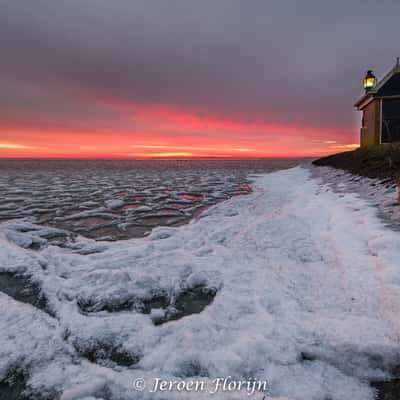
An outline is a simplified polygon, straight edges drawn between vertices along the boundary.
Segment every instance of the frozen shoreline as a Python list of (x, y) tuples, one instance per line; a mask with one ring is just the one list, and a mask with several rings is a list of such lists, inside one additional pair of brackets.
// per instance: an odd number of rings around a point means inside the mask
[(347, 193), (355, 193), (375, 208), (380, 219), (392, 229), (398, 231), (400, 230), (400, 214), (399, 187), (392, 179), (384, 179), (370, 178), (363, 176), (353, 174), (344, 170), (336, 169), (329, 167), (319, 167), (311, 167), (312, 176), (330, 187), (336, 193), (340, 195)]
[[(0, 340), (0, 380), (17, 368), (29, 374), (27, 385), (36, 394), (52, 396), (62, 394), (62, 399), (156, 399), (209, 398), (206, 393), (154, 393), (132, 391), (133, 379), (177, 378), (192, 379), (199, 376), (207, 380), (230, 375), (236, 379), (268, 379), (270, 398), (317, 400), (367, 400), (375, 397), (367, 381), (389, 377), (390, 370), (400, 364), (400, 323), (397, 312), (400, 308), (399, 234), (386, 228), (367, 201), (352, 193), (336, 193), (328, 185), (319, 183), (306, 168), (299, 167), (256, 177), (253, 194), (233, 198), (208, 209), (199, 220), (178, 228), (156, 228), (149, 237), (120, 242), (106, 243), (81, 238), (71, 247), (47, 246), (37, 252), (23, 247), (30, 240), (47, 240), (56, 230), (18, 222), (0, 223), (0, 271), (29, 275), (43, 290), (52, 316), (28, 304), (23, 304), (0, 292), (0, 331), (5, 333)], [(217, 293), (201, 311), (158, 325), (152, 323), (176, 312), (179, 298), (198, 289)], [(243, 393), (216, 393), (212, 399), (243, 399)], [(112, 349), (99, 360), (92, 356), (101, 347)], [(122, 364), (114, 352), (132, 360), (133, 369)], [(252, 399), (262, 399), (260, 392)]]

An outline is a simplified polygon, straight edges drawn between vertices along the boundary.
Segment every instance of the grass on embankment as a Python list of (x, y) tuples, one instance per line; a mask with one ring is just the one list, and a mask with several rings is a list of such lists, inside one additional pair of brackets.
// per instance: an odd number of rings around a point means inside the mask
[(348, 171), (351, 173), (372, 178), (383, 179), (387, 179), (399, 181), (400, 177), (400, 142), (393, 144), (387, 144), (367, 146), (353, 151), (343, 152), (318, 159), (313, 161), (313, 164), (319, 166), (328, 166)]

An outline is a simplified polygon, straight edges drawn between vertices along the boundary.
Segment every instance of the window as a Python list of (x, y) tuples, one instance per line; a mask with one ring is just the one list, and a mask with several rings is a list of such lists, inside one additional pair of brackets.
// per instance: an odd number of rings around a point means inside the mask
[(400, 99), (384, 99), (382, 106), (382, 143), (400, 142)]

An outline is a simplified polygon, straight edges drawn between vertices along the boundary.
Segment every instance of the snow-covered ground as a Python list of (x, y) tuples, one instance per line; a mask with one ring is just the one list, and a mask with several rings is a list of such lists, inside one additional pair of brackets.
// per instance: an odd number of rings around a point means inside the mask
[[(206, 391), (185, 393), (175, 391), (154, 393), (134, 390), (133, 381), (143, 378), (148, 385), (157, 378), (213, 381), (217, 377), (268, 380), (268, 398), (302, 400), (366, 400), (375, 398), (368, 381), (388, 377), (391, 369), (400, 364), (400, 270), (400, 234), (386, 228), (376, 215), (376, 210), (365, 200), (352, 193), (337, 193), (311, 176), (310, 169), (298, 168), (257, 176), (252, 194), (233, 198), (210, 208), (196, 221), (178, 228), (157, 228), (146, 238), (114, 242), (101, 242), (80, 238), (75, 242), (64, 241), (62, 245), (52, 244), (52, 238), (64, 236), (61, 231), (18, 221), (0, 223), (0, 271), (29, 275), (47, 297), (47, 307), (43, 311), (0, 292), (0, 380), (18, 370), (25, 372), (29, 389), (39, 398), (60, 395), (62, 400), (85, 399), (225, 399), (264, 398), (261, 392), (250, 397), (244, 392), (210, 394)], [(201, 312), (183, 316), (179, 314), (182, 298), (195, 297), (200, 293), (207, 294), (208, 305)], [(39, 250), (32, 250), (31, 242), (39, 241)]]
[(354, 192), (362, 198), (366, 200), (378, 210), (378, 214), (390, 228), (400, 231), (400, 205), (399, 198), (400, 190), (398, 186), (392, 179), (388, 178), (383, 180), (375, 179), (354, 175), (343, 170), (334, 169), (329, 167), (312, 167), (312, 176), (317, 178), (328, 185), (333, 190), (338, 193)]

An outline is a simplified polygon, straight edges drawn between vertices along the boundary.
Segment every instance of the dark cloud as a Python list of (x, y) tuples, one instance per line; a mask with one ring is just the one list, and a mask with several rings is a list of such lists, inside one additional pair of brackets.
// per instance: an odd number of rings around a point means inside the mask
[(354, 118), (352, 103), (360, 92), (360, 79), (367, 68), (374, 67), (379, 74), (388, 68), (400, 52), (398, 43), (400, 6), (399, 1), (326, 1), (296, 0), (264, 1), (204, 0), (200, 1), (64, 0), (4, 1), (0, 2), (0, 117), (40, 114), (59, 119), (66, 118), (77, 122), (98, 119), (108, 126), (114, 123), (125, 124), (117, 110), (105, 110), (99, 101), (105, 99), (123, 102), (168, 105), (184, 110), (240, 119), (295, 123), (341, 129), (351, 129)]

